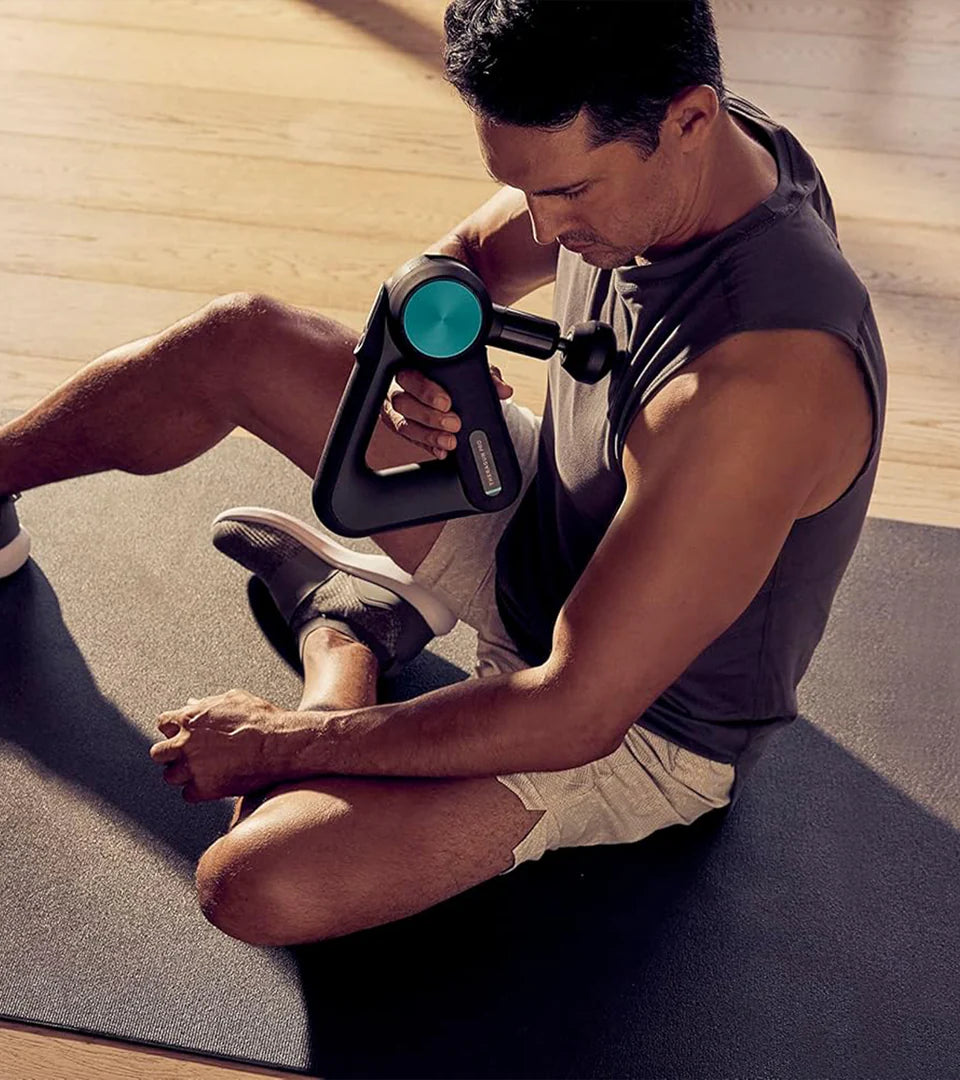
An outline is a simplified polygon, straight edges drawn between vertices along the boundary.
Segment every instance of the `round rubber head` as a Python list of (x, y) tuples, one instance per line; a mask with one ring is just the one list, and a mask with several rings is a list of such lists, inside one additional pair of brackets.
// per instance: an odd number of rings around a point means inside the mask
[(403, 312), (403, 329), (411, 345), (424, 355), (436, 358), (452, 357), (464, 351), (475, 341), (482, 325), (482, 309), (476, 294), (461, 282), (448, 279), (439, 279), (426, 282), (417, 288), (406, 302)]

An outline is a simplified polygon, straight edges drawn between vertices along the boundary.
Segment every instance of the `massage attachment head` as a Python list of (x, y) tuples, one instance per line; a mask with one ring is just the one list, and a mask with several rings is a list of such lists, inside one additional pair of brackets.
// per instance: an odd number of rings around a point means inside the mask
[(610, 325), (596, 320), (591, 320), (577, 325), (569, 339), (560, 337), (557, 346), (562, 352), (561, 367), (578, 381), (588, 384), (595, 384), (610, 371), (617, 354), (615, 335)]

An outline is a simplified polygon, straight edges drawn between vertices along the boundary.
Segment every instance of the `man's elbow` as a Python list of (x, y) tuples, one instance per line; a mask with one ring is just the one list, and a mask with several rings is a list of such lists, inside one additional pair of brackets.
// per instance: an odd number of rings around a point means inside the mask
[(552, 722), (551, 727), (556, 732), (557, 720), (561, 720), (564, 733), (563, 746), (564, 763), (555, 768), (574, 768), (588, 764), (612, 753), (620, 746), (635, 717), (622, 717), (619, 712), (614, 714), (594, 685), (591, 690), (590, 680), (572, 679), (569, 674), (552, 668), (549, 660), (537, 670), (538, 684)]

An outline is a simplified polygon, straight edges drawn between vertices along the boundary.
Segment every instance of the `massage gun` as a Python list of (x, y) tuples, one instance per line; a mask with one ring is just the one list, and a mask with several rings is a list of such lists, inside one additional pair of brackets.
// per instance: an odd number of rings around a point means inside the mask
[[(312, 503), (319, 521), (341, 536), (361, 537), (389, 529), (504, 509), (516, 500), (522, 485), (522, 475), (487, 361), (486, 344), (547, 360), (558, 348), (564, 353), (560, 365), (575, 379), (592, 385), (609, 372), (617, 353), (613, 328), (595, 319), (578, 325), (567, 340), (555, 321), (493, 304), (479, 276), (463, 262), (445, 255), (424, 254), (407, 261), (380, 288), (354, 352), (355, 361), (323, 449), (312, 490)], [(456, 448), (444, 458), (376, 471), (364, 460), (388, 387), (398, 369), (417, 368), (446, 391), (461, 422)]]

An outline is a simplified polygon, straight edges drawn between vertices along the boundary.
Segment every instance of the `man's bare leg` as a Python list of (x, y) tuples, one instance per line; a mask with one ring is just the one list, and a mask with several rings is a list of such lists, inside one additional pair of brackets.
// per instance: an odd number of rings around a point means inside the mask
[(304, 681), (298, 710), (362, 708), (376, 703), (378, 664), (371, 650), (361, 643), (351, 640), (337, 630), (320, 625), (307, 634), (303, 644)]
[[(308, 633), (303, 645), (304, 682), (298, 710), (345, 709), (357, 709), (376, 704), (378, 664), (371, 650), (361, 643), (353, 641), (335, 629), (318, 626)], [(228, 832), (262, 803), (264, 791), (236, 798), (232, 820), (228, 827)]]
[[(267, 442), (313, 477), (330, 427), (351, 370), (358, 332), (319, 313), (260, 296), (239, 293), (221, 297), (162, 331), (114, 348), (90, 362), (21, 416), (0, 428), (0, 495), (113, 468), (135, 474), (153, 474), (176, 468), (201, 455), (239, 425)], [(379, 533), (372, 539), (404, 569), (413, 573), (443, 527), (441, 522)], [(381, 469), (432, 458), (429, 451), (378, 425), (366, 458), (371, 467)]]
[[(303, 644), (304, 681), (298, 710), (357, 709), (377, 703), (378, 664), (371, 650), (361, 643), (351, 640), (337, 630), (322, 626), (318, 626), (309, 632)], [(249, 795), (237, 799), (230, 829), (260, 805), (262, 793), (258, 797)]]
[[(229, 935), (256, 945), (291, 945), (341, 936), (417, 913), (505, 871), (513, 864), (512, 851), (545, 814), (542, 810), (528, 810), (518, 796), (492, 776), (460, 779), (383, 777), (319, 776), (275, 785), (237, 799), (229, 830), (202, 855), (196, 873), (197, 894), (205, 917)], [(303, 651), (306, 679), (300, 709), (357, 708), (376, 703), (376, 661), (368, 649), (322, 626), (309, 634)]]

